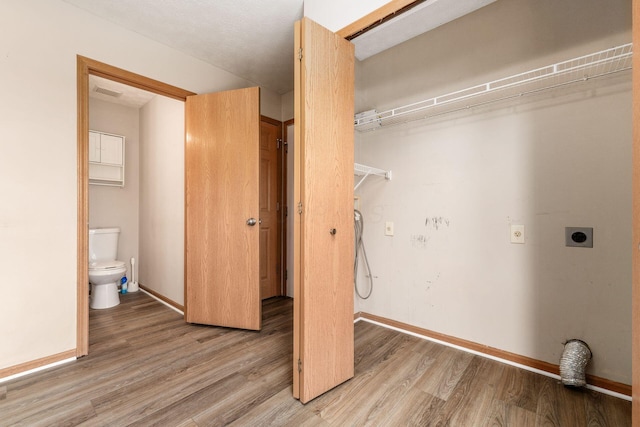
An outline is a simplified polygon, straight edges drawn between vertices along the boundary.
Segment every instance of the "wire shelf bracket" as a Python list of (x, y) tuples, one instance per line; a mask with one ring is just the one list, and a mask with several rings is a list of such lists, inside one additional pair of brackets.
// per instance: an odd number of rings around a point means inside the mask
[(601, 77), (632, 69), (632, 43), (615, 47), (496, 80), (414, 103), (381, 112), (371, 110), (356, 114), (354, 118), (355, 129), (361, 132), (372, 131), (385, 126), (399, 124), (441, 115), (499, 101), (506, 100), (586, 81), (597, 77)]
[(391, 180), (392, 176), (392, 172), (384, 170), (357, 163), (354, 163), (354, 175), (360, 177), (359, 181), (354, 185), (354, 191), (361, 185), (368, 176), (379, 176), (383, 177), (387, 180)]

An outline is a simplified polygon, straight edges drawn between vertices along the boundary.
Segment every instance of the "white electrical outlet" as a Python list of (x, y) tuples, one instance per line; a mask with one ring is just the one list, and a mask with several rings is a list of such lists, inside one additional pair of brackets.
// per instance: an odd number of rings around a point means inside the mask
[(385, 235), (388, 236), (393, 236), (394, 234), (394, 223), (389, 221), (388, 220), (385, 224)]
[(525, 229), (524, 225), (511, 225), (510, 230), (510, 239), (511, 243), (524, 244), (525, 242)]

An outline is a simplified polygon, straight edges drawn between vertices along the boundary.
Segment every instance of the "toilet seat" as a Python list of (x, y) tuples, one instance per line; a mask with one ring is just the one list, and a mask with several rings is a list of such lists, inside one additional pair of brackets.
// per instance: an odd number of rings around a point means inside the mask
[(125, 262), (117, 260), (111, 260), (113, 261), (92, 262), (89, 266), (89, 271), (97, 271), (95, 272), (110, 270), (119, 269), (125, 267)]

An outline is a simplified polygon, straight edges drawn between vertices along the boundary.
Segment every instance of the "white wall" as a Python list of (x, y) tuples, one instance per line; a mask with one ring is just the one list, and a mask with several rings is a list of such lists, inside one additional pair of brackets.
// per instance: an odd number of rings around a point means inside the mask
[(295, 92), (291, 91), (281, 95), (281, 101), (282, 109), (281, 117), (282, 117), (281, 121), (286, 122), (284, 121), (290, 120), (294, 118), (294, 93)]
[[(587, 371), (602, 377), (631, 384), (631, 84), (628, 78), (590, 87), (579, 93), (560, 92), (507, 104), (356, 135), (356, 161), (393, 171), (393, 181), (370, 178), (358, 190), (365, 219), (365, 243), (376, 281), (371, 299), (356, 301), (357, 309), (514, 353), (557, 364), (566, 339), (582, 338), (595, 353)], [(397, 106), (631, 41), (631, 1), (501, 1), (362, 62), (358, 68), (357, 111)], [(565, 226), (594, 227), (594, 249), (566, 248), (563, 241)], [(525, 224), (526, 243), (520, 246), (509, 242), (509, 224)], [(384, 237), (384, 221), (394, 221), (395, 236)]]
[(140, 109), (141, 133), (140, 174), (140, 253), (138, 266), (139, 283), (179, 304), (184, 304), (184, 128), (184, 103), (161, 96), (157, 96)]
[(278, 94), (265, 88), (260, 88), (260, 114), (280, 121), (285, 120), (282, 118), (283, 110), (281, 103), (282, 96)]
[(93, 130), (125, 136), (125, 188), (96, 185), (89, 185), (89, 228), (118, 226), (121, 230), (118, 247), (118, 259), (125, 262), (127, 267), (127, 277), (131, 279), (131, 267), (129, 260), (133, 257), (138, 259), (138, 225), (139, 203), (139, 109), (128, 107), (91, 98), (89, 104), (89, 128)]
[[(3, 133), (0, 143), (0, 192), (3, 202), (0, 206), (0, 267), (4, 274), (0, 286), (0, 341), (3, 345), (0, 355), (0, 369), (70, 350), (76, 348), (77, 176), (77, 125), (76, 58), (78, 54), (198, 93), (252, 86), (246, 81), (225, 71), (109, 23), (59, 0), (5, 0), (0, 3), (0, 87), (3, 93), (0, 108), (0, 123)], [(262, 113), (277, 118), (281, 111), (279, 95), (261, 90)]]
[(347, 2), (339, 0), (304, 0), (304, 16), (309, 18), (328, 29), (335, 32), (354, 22), (386, 4), (389, 0), (377, 0), (357, 1)]

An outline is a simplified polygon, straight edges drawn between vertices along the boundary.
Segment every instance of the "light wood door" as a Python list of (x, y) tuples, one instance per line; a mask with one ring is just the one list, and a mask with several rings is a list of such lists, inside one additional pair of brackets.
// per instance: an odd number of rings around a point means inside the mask
[(260, 125), (260, 260), (260, 278), (261, 298), (265, 299), (282, 295), (281, 284), (281, 225), (279, 218), (281, 203), (281, 165), (279, 154), (281, 150), (282, 126), (278, 121), (262, 118)]
[(296, 24), (295, 117), (295, 189), (294, 262), (296, 275), (294, 282), (294, 395), (304, 403), (352, 377), (354, 373), (353, 296), (353, 270), (354, 242), (353, 229), (354, 93), (354, 49), (352, 44), (306, 18)]
[[(634, 246), (632, 250), (632, 311), (633, 315), (632, 320), (633, 341), (632, 352), (632, 366), (633, 370), (632, 381), (632, 416), (634, 426), (640, 425), (640, 55), (636, 50), (633, 55), (633, 78), (632, 96), (633, 102), (632, 112), (633, 128), (633, 146), (632, 205), (633, 224), (632, 229)], [(632, 0), (632, 35), (634, 47), (640, 46), (640, 0)]]
[(256, 330), (261, 328), (261, 305), (259, 281), (259, 228), (257, 224), (259, 216), (259, 140), (260, 132), (259, 87), (187, 97), (185, 109), (186, 144), (185, 153), (185, 185), (186, 189), (185, 226), (185, 318), (186, 322)]

